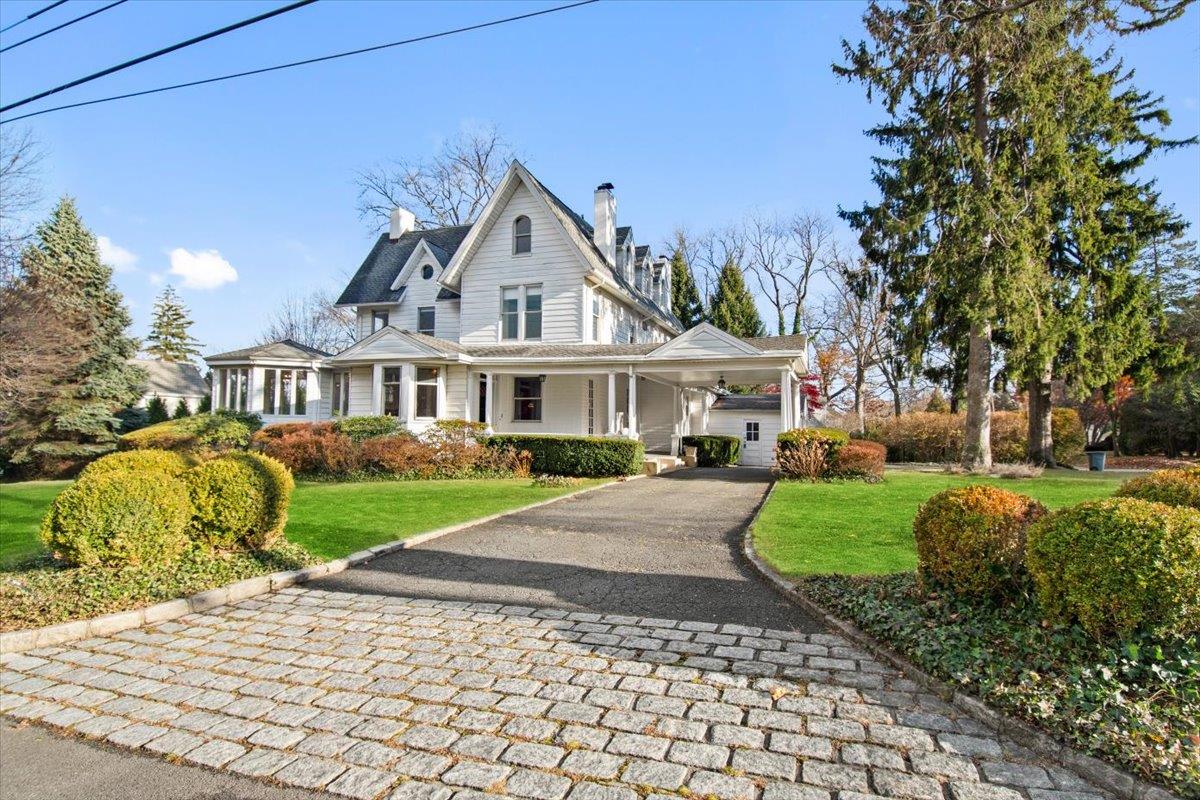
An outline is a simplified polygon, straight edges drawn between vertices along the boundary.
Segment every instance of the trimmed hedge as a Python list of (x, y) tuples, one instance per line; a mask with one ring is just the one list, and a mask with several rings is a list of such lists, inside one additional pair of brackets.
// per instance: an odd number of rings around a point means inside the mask
[(176, 559), (188, 545), (187, 528), (192, 512), (187, 487), (183, 481), (158, 470), (113, 470), (82, 477), (55, 498), (42, 524), (41, 537), (48, 549), (67, 562), (81, 566), (103, 565), (110, 566), (149, 565), (168, 563)]
[(974, 485), (941, 491), (921, 506), (914, 520), (913, 529), (918, 558), (918, 578), (926, 590), (946, 589), (963, 598), (999, 598), (1012, 593), (1022, 577), (1027, 530), (1030, 524), (1047, 513), (1045, 507), (1036, 500), (1013, 492), (984, 485)]
[(1176, 506), (1186, 506), (1200, 510), (1200, 466), (1184, 469), (1174, 469), (1160, 470), (1145, 476), (1134, 478), (1124, 483), (1116, 493), (1116, 496), (1129, 497)]
[(96, 476), (108, 474), (119, 471), (156, 471), (176, 478), (198, 463), (195, 457), (185, 453), (153, 449), (146, 449), (113, 453), (92, 462), (83, 469), (78, 477)]
[(1035, 584), (1040, 605), (1050, 618), (1065, 623), (1076, 619), (1085, 630), (1098, 637), (1114, 634), (1125, 636), (1141, 630), (1161, 634), (1190, 634), (1200, 630), (1200, 512), (1186, 507), (1176, 507), (1129, 497), (1123, 497), (1083, 503), (1074, 507), (1053, 512), (1030, 528), (1025, 562)]
[[(957, 461), (961, 453), (965, 416), (960, 414), (913, 412), (897, 417), (889, 417), (878, 422), (869, 433), (869, 437), (886, 445), (890, 462), (928, 462), (941, 463)], [(993, 413), (990, 439), (994, 460), (1003, 463), (1020, 463), (1027, 461), (1028, 439), (1028, 418), (1025, 412), (1010, 412), (998, 411)], [(1055, 461), (1066, 464), (1081, 458), (1086, 438), (1078, 412), (1069, 408), (1052, 408), (1052, 423)]]
[(403, 426), (398, 418), (390, 416), (366, 416), (346, 417), (338, 420), (335, 425), (338, 432), (348, 437), (355, 442), (362, 442), (368, 439), (395, 435), (403, 432)]
[(697, 447), (697, 465), (701, 467), (722, 467), (737, 464), (740, 459), (741, 439), (735, 436), (717, 435), (691, 435), (682, 437), (682, 446), (687, 447)]
[(580, 477), (610, 477), (639, 474), (642, 470), (645, 451), (643, 443), (630, 439), (561, 435), (517, 434), (495, 434), (485, 440), (486, 447), (529, 452), (532, 457), (532, 473), (566, 475)]
[(204, 463), (184, 474), (194, 511), (191, 528), (195, 537), (216, 548), (261, 550), (269, 547), (282, 536), (294, 481), (286, 467), (277, 460), (255, 453), (233, 453)]
[(125, 434), (118, 441), (118, 449), (123, 451), (145, 449), (158, 449), (192, 453), (217, 452), (246, 448), (250, 443), (253, 434), (262, 427), (261, 419), (256, 415), (221, 411), (209, 414), (198, 414), (180, 419), (170, 420)]

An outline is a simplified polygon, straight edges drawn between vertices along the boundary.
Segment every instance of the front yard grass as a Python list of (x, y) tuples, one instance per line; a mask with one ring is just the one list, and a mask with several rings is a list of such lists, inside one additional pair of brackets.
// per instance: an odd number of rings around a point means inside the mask
[(818, 483), (779, 481), (753, 529), (756, 549), (778, 572), (791, 577), (819, 574), (870, 575), (915, 570), (916, 558), (911, 525), (919, 506), (932, 495), (947, 488), (982, 482), (1034, 497), (1052, 509), (1111, 495), (1125, 478), (1083, 472), (1055, 471), (1030, 479), (997, 479), (922, 472), (888, 470), (882, 483), (842, 482)]
[(263, 553), (216, 553), (194, 546), (179, 562), (156, 568), (70, 568), (53, 561), (39, 539), (40, 522), (54, 497), (70, 483), (65, 481), (0, 484), (0, 631), (36, 627), (145, 606), (270, 572), (293, 569), (427, 531), (510, 510), (606, 482), (598, 479), (567, 487), (541, 487), (526, 479), (505, 479), (371, 482), (357, 483), (298, 483), (292, 497), (285, 542)]

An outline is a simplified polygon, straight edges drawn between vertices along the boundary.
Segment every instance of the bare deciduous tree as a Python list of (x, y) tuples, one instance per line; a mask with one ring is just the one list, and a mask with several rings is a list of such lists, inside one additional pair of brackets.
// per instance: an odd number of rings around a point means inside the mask
[(0, 285), (7, 285), (17, 278), (19, 271), (20, 253), (30, 235), (30, 228), (25, 224), (27, 213), (41, 200), (41, 188), (39, 180), (39, 163), (43, 155), (39, 145), (28, 130), (0, 128)]
[(494, 126), (485, 126), (459, 135), (444, 143), (438, 154), (427, 160), (393, 160), (360, 172), (357, 177), (359, 217), (376, 231), (387, 224), (391, 211), (397, 206), (405, 207), (416, 215), (420, 227), (434, 227), (467, 224), (473, 222), (483, 208), (516, 153)]
[(744, 266), (747, 245), (745, 232), (741, 226), (731, 225), (726, 227), (709, 231), (695, 240), (695, 260), (690, 262), (698, 267), (693, 276), (697, 283), (703, 297), (703, 303), (706, 308), (710, 308), (720, 272), (726, 264), (731, 262), (740, 266)]
[(289, 339), (304, 345), (328, 352), (335, 353), (345, 348), (356, 340), (355, 317), (351, 310), (335, 306), (335, 298), (328, 291), (318, 290), (307, 296), (288, 295), (273, 313), (259, 340), (260, 344)]
[(760, 290), (776, 312), (777, 330), (778, 335), (803, 332), (805, 308), (812, 279), (825, 268), (833, 241), (833, 228), (828, 219), (816, 213), (802, 212), (788, 218), (751, 213), (744, 226), (744, 234), (748, 269), (755, 277)]

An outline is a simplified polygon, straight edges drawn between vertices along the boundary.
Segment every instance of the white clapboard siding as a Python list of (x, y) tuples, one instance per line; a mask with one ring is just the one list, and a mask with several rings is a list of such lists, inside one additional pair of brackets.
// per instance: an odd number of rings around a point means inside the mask
[(493, 385), (496, 394), (493, 401), (494, 431), (505, 433), (545, 433), (586, 434), (586, 425), (580, 412), (586, 388), (586, 377), (579, 375), (548, 375), (542, 387), (543, 397), (542, 421), (514, 421), (514, 375), (497, 375)]
[(370, 415), (372, 411), (372, 383), (373, 375), (371, 367), (351, 369), (351, 377), (349, 411), (349, 416), (357, 416)]
[(647, 452), (669, 452), (674, 421), (673, 408), (673, 388), (644, 379), (639, 379), (637, 389), (639, 420), (639, 428)]
[(734, 356), (743, 355), (747, 352), (737, 344), (710, 332), (702, 331), (686, 340), (673, 342), (669, 347), (663, 349), (669, 351), (670, 358), (693, 358), (702, 359), (717, 356)]
[(442, 300), (436, 302), (435, 334), (438, 338), (450, 341), (458, 341), (460, 330), (460, 300)]
[[(774, 463), (774, 450), (777, 438), (780, 432), (781, 423), (779, 410), (765, 411), (710, 409), (709, 413), (708, 430), (709, 434), (735, 436), (742, 440), (745, 429), (744, 421), (749, 420), (759, 421), (761, 461), (753, 466), (767, 466)], [(744, 452), (740, 463), (747, 464), (747, 459)]]
[[(461, 281), (460, 341), (470, 344), (491, 344), (499, 341), (500, 288), (506, 286), (541, 284), (543, 293), (542, 342), (582, 342), (583, 270), (577, 251), (562, 232), (558, 224), (523, 185), (518, 187), (466, 266)], [(531, 219), (532, 251), (529, 255), (514, 255), (512, 237), (513, 221), (522, 214)]]
[[(375, 306), (367, 308), (359, 308), (357, 311), (357, 339), (362, 339), (374, 332), (372, 328), (374, 312), (381, 311), (386, 311), (389, 315), (389, 324), (393, 325), (397, 325), (398, 315), (400, 312), (397, 306)], [(412, 311), (414, 322), (416, 312)]]
[(468, 371), (465, 366), (454, 365), (445, 367), (445, 406), (439, 410), (439, 417), (446, 419), (466, 419), (466, 399), (468, 395), (467, 379)]

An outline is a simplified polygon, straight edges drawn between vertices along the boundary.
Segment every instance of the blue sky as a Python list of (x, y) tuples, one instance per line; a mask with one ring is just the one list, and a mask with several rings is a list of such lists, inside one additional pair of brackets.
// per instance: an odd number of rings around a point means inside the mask
[[(835, 79), (828, 66), (840, 56), (839, 40), (860, 37), (862, 5), (851, 2), (755, 3), (642, 3), (609, 1), (522, 22), (311, 67), (37, 117), (27, 123), (47, 152), (44, 175), (47, 199), (72, 193), (92, 229), (125, 253), (117, 280), (134, 313), (136, 335), (144, 335), (150, 306), (164, 276), (180, 287), (207, 353), (244, 345), (258, 336), (272, 307), (285, 296), (324, 287), (338, 290), (368, 251), (373, 235), (355, 213), (355, 172), (387, 158), (429, 156), (441, 141), (476, 123), (495, 123), (543, 182), (589, 218), (594, 186), (608, 180), (617, 186), (620, 224), (633, 224), (638, 241), (660, 244), (678, 224), (696, 231), (738, 220), (749, 210), (834, 212), (872, 197), (869, 157), (878, 150), (861, 132), (883, 116), (858, 87)], [(321, 2), (59, 95), (64, 100), (82, 100), (390, 41), (555, 5), (542, 2)], [(277, 2), (133, 2), (0, 56), (0, 96), (6, 102), (282, 4)], [(1183, 138), (1200, 132), (1200, 8), (1193, 6), (1182, 21), (1115, 44), (1143, 87), (1163, 94), (1175, 121), (1170, 133)], [(1195, 226), (1200, 224), (1200, 147), (1159, 156), (1149, 167), (1164, 195)], [(74, 0), (4, 35), (7, 44), (103, 4)], [(189, 288), (172, 268), (210, 276), (223, 270), (213, 250), (238, 276), (214, 288)], [(0, 22), (10, 23), (48, 0), (0, 1)]]

